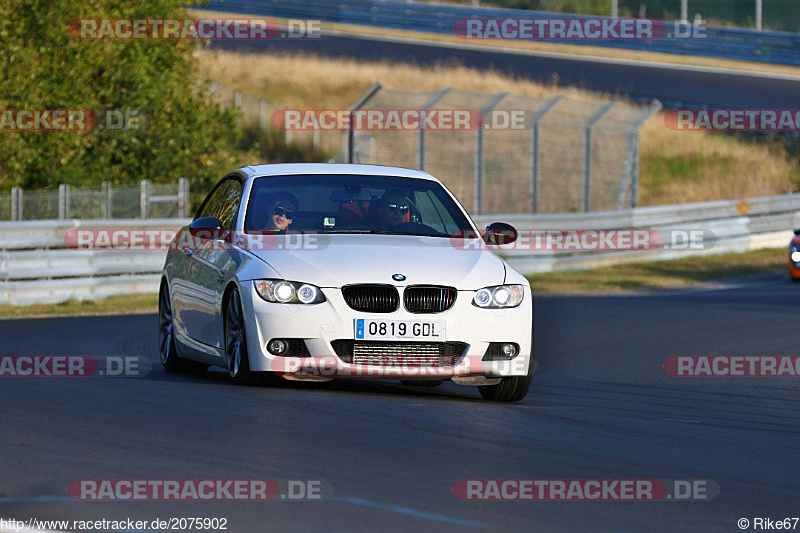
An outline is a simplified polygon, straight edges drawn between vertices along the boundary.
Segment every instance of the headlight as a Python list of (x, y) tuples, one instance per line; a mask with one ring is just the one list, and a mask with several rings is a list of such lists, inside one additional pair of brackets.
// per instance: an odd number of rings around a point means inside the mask
[(483, 308), (510, 308), (519, 306), (523, 299), (524, 293), (524, 289), (522, 285), (503, 285), (499, 286), (489, 287), (478, 290), (473, 298), (473, 305)]
[(254, 283), (255, 288), (258, 293), (264, 300), (275, 303), (292, 303), (311, 304), (323, 302), (326, 300), (320, 289), (312, 285), (298, 282), (294, 282), (282, 280), (256, 280)]

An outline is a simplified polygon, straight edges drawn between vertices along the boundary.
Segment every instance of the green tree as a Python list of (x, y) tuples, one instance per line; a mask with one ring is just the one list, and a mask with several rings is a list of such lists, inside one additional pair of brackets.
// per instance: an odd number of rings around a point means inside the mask
[(65, 2), (50, 0), (3, 0), (0, 4), (0, 110), (47, 109), (141, 110), (146, 118), (140, 129), (127, 131), (16, 131), (0, 130), (0, 190), (19, 185), (28, 188), (46, 188), (61, 183), (83, 186), (97, 185), (104, 180), (119, 184), (132, 184), (142, 179), (173, 181), (182, 176), (191, 178), (194, 190), (206, 188), (226, 170), (233, 158), (230, 149), (235, 139), (235, 117), (233, 111), (221, 109), (204, 96), (205, 90), (197, 80), (193, 52), (199, 43), (192, 40), (85, 40), (70, 36), (67, 29), (71, 20), (88, 18), (133, 19), (189, 18), (178, 0), (72, 0)]

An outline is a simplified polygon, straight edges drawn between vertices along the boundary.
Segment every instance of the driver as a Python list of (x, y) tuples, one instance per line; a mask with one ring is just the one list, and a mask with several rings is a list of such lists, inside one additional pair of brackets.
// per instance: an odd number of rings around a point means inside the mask
[(291, 192), (282, 191), (274, 194), (266, 209), (267, 216), (267, 220), (264, 231), (286, 231), (295, 218), (299, 203), (296, 197)]

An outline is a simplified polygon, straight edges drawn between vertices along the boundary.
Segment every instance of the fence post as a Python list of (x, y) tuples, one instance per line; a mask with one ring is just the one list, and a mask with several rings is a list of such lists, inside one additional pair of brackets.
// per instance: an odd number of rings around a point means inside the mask
[(234, 107), (237, 108), (241, 108), (242, 106), (242, 94), (240, 91), (236, 90), (235, 92), (234, 90)]
[(550, 99), (533, 115), (531, 139), (531, 180), (529, 194), (530, 207), (531, 213), (537, 213), (538, 209), (540, 161), (539, 154), (539, 124), (544, 115), (552, 109), (563, 97), (561, 94)]
[(589, 118), (584, 126), (584, 160), (583, 171), (584, 175), (583, 198), (583, 212), (589, 212), (590, 208), (590, 192), (591, 164), (591, 130), (594, 125), (608, 110), (614, 106), (614, 102), (610, 102), (604, 105)]
[(474, 165), (473, 213), (477, 215), (482, 215), (483, 199), (484, 160), (483, 155), (484, 125), (486, 116), (493, 110), (508, 93), (504, 92), (495, 94), (491, 100), (480, 111), (480, 122), (476, 131), (476, 145)]
[(140, 216), (143, 220), (149, 218), (150, 208), (150, 180), (140, 180)]
[(178, 183), (178, 210), (180, 218), (186, 218), (188, 211), (188, 178), (179, 178)]
[(617, 201), (617, 209), (622, 209), (625, 194), (630, 182), (630, 197), (629, 204), (631, 208), (637, 207), (638, 203), (639, 159), (639, 129), (650, 117), (662, 108), (660, 101), (654, 100), (648, 109), (642, 113), (632, 125), (630, 130), (630, 134), (628, 154), (625, 164), (625, 170), (620, 185)]
[(260, 130), (263, 134), (267, 129), (267, 102), (263, 99), (259, 99), (259, 116)]
[(70, 218), (70, 186), (67, 184), (59, 184), (59, 219), (62, 220)]
[(612, 0), (611, 17), (616, 18), (618, 18), (618, 0)]
[(762, 31), (762, 0), (756, 0), (756, 4), (755, 25), (757, 31)]
[(11, 220), (22, 220), (22, 188), (18, 187), (12, 187), (11, 192)]
[(113, 218), (113, 190), (111, 182), (103, 182), (102, 186), (105, 196), (104, 213), (106, 218), (109, 219)]
[(349, 122), (347, 132), (346, 131), (347, 137), (346, 154), (345, 160), (349, 163), (353, 163), (354, 147), (354, 137), (353, 112), (358, 110), (382, 88), (382, 84), (375, 82), (349, 109)]
[(435, 92), (429, 100), (421, 107), (420, 126), (418, 135), (417, 150), (417, 168), (424, 171), (425, 163), (425, 112), (430, 109), (440, 101), (451, 89), (450, 87), (446, 87)]

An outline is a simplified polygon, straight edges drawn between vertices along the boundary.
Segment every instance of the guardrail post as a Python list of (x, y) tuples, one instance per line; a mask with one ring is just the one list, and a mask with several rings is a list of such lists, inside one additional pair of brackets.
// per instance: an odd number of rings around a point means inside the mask
[(425, 112), (437, 104), (445, 95), (451, 91), (451, 87), (446, 87), (435, 92), (429, 100), (425, 102), (421, 109), (420, 125), (417, 142), (417, 168), (424, 171), (425, 163)]
[(59, 184), (59, 219), (63, 220), (70, 218), (70, 186), (66, 184)]
[(150, 208), (150, 180), (141, 180), (140, 183), (140, 216), (143, 220), (149, 218)]
[(590, 192), (591, 164), (591, 130), (594, 125), (607, 111), (613, 107), (614, 102), (609, 102), (603, 106), (588, 119), (584, 127), (584, 159), (583, 172), (584, 176), (583, 191), (583, 212), (589, 212), (590, 208)]
[(561, 94), (550, 99), (543, 105), (541, 109), (534, 113), (531, 128), (531, 180), (529, 193), (530, 209), (531, 213), (536, 213), (538, 210), (539, 188), (540, 161), (539, 154), (539, 124), (544, 115), (552, 109), (563, 97)]
[(103, 210), (106, 218), (109, 219), (113, 218), (113, 185), (109, 182), (102, 182), (102, 188), (104, 193), (105, 199), (104, 206)]
[(480, 110), (481, 115), (476, 133), (476, 146), (474, 162), (474, 179), (473, 202), (473, 213), (478, 215), (482, 214), (483, 194), (484, 166), (483, 147), (485, 118), (500, 102), (508, 93), (504, 92), (495, 94), (486, 106)]
[(242, 94), (240, 91), (236, 90), (235, 92), (234, 90), (234, 107), (237, 108), (241, 108), (242, 106)]
[(23, 217), (22, 212), (22, 203), (23, 191), (21, 187), (12, 187), (11, 192), (11, 220), (22, 220)]
[(353, 113), (359, 109), (379, 91), (383, 86), (379, 83), (374, 83), (349, 109), (349, 119), (347, 135), (345, 160), (349, 163), (353, 163), (354, 149), (355, 140), (354, 135)]
[(189, 184), (187, 178), (179, 178), (178, 183), (178, 208), (179, 216), (183, 218), (187, 218), (188, 208), (188, 194)]

